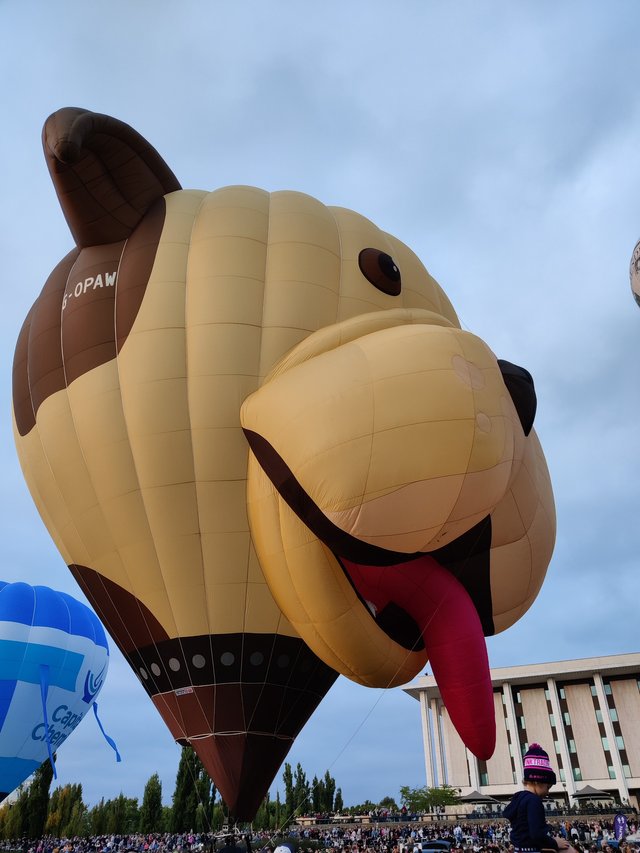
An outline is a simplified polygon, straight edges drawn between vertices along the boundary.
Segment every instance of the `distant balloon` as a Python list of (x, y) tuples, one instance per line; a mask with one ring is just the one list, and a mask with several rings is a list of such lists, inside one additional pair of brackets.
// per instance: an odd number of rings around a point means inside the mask
[(632, 293), (636, 302), (640, 307), (640, 240), (636, 245), (632, 254), (630, 265), (630, 281)]
[(0, 799), (7, 796), (63, 744), (94, 704), (106, 676), (109, 656), (107, 641), (100, 621), (90, 609), (72, 597), (44, 586), (0, 582)]
[(463, 330), (446, 294), (408, 247), (355, 212), (325, 205), (307, 195), (237, 186), (212, 191), (184, 191), (158, 153), (134, 129), (110, 117), (68, 107), (49, 117), (42, 134), (49, 171), (77, 246), (54, 269), (20, 331), (14, 363), (14, 414), (17, 449), (31, 493), (61, 553), (178, 741), (191, 743), (237, 818), (251, 819), (299, 730), (340, 672), (366, 686), (387, 687), (407, 682), (430, 660), (449, 714), (468, 747), (484, 759), (495, 749), (495, 709), (484, 637), (509, 627), (528, 609), (541, 587), (553, 548), (556, 516), (546, 463), (533, 427), (537, 399), (529, 372), (497, 357), (482, 340)]

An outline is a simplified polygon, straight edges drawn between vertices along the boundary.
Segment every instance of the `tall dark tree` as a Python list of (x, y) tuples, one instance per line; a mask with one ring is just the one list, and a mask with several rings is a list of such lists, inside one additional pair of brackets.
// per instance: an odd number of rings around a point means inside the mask
[(285, 797), (283, 820), (286, 826), (293, 818), (295, 810), (294, 799), (294, 787), (293, 774), (291, 766), (287, 761), (284, 766), (283, 778)]
[(198, 829), (208, 831), (211, 826), (213, 804), (215, 797), (216, 790), (200, 760), (190, 746), (185, 746), (182, 750), (176, 778), (176, 785), (174, 793), (170, 829), (174, 832), (180, 832)]
[(269, 793), (267, 793), (251, 825), (256, 829), (269, 830), (278, 829), (280, 816), (280, 805), (279, 794), (276, 792), (276, 801), (271, 800)]
[(276, 797), (274, 813), (274, 824), (273, 828), (278, 830), (281, 826), (282, 820), (282, 807), (279, 792), (276, 792)]
[(294, 801), (294, 815), (305, 814), (309, 809), (311, 805), (310, 786), (305, 773), (300, 764), (298, 762), (294, 776), (294, 789), (293, 793)]
[(107, 805), (103, 797), (100, 801), (90, 809), (89, 817), (92, 835), (104, 835), (107, 831), (107, 820), (108, 812)]
[(324, 800), (321, 811), (328, 813), (332, 813), (334, 809), (334, 799), (336, 788), (336, 781), (330, 774), (328, 770), (327, 770), (324, 777)]
[(324, 781), (319, 779), (314, 775), (311, 785), (311, 795), (312, 805), (314, 813), (320, 813), (324, 811), (325, 793), (325, 788)]
[(27, 809), (28, 813), (27, 828), (27, 835), (33, 839), (43, 837), (47, 817), (50, 795), (50, 788), (53, 777), (53, 768), (48, 758), (35, 772), (28, 791)]
[(334, 801), (334, 811), (337, 813), (343, 812), (344, 806), (341, 789), (339, 787), (336, 791)]
[(162, 786), (158, 773), (154, 773), (146, 783), (139, 815), (139, 831), (144, 833), (159, 832), (163, 830), (162, 821), (163, 816), (162, 803)]

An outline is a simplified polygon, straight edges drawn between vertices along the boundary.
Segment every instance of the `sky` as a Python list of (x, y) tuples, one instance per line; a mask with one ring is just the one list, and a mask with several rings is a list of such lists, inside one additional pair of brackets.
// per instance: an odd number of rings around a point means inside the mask
[[(0, 137), (3, 189), (0, 199), (1, 292), (5, 294), (0, 320), (0, 578), (45, 584), (83, 598), (35, 510), (19, 467), (11, 429), (11, 366), (18, 329), (51, 270), (73, 245), (45, 166), (39, 133), (47, 116), (63, 105), (110, 114), (132, 125), (158, 149), (184, 187), (210, 190), (229, 184), (300, 190), (328, 204), (353, 208), (410, 246), (448, 293), (465, 328), (483, 338), (498, 356), (525, 366), (534, 376), (538, 398), (536, 426), (552, 474), (558, 518), (557, 546), (540, 596), (518, 624), (487, 642), (491, 666), (505, 666), (639, 651), (640, 488), (639, 433), (640, 311), (632, 299), (627, 267), (640, 232), (640, 52), (637, 44), (640, 10), (637, 0), (446, 0), (325, 0), (321, 2), (240, 0), (93, 0), (1, 0), (0, 5), (0, 88), (4, 117)], [(309, 778), (331, 772), (347, 805), (399, 795), (400, 786), (426, 784), (418, 703), (400, 690), (369, 690), (340, 677), (299, 736), (287, 759), (294, 767), (299, 761)], [(101, 720), (124, 756), (118, 765), (91, 718), (84, 721), (58, 753), (58, 784), (81, 782), (87, 804), (120, 794), (140, 797), (151, 774), (159, 773), (166, 804), (173, 793), (180, 750), (113, 642), (109, 675), (99, 699)], [(270, 791), (284, 790), (280, 771)]]

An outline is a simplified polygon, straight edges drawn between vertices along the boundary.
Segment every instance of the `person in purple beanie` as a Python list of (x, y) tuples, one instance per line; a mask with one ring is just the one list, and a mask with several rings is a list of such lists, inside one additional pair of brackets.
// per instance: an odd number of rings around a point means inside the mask
[(503, 815), (511, 824), (510, 838), (516, 853), (539, 853), (544, 850), (558, 851), (567, 849), (571, 846), (566, 839), (552, 836), (546, 822), (543, 799), (556, 782), (556, 775), (552, 768), (548, 755), (538, 743), (532, 743), (524, 756), (523, 790), (517, 792), (503, 811)]

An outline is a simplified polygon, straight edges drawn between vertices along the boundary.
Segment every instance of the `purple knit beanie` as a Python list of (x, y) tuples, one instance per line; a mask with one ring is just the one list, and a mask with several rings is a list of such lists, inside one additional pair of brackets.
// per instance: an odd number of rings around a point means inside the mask
[(552, 785), (556, 783), (556, 776), (551, 766), (548, 753), (544, 751), (538, 743), (532, 743), (524, 756), (524, 781), (537, 781), (551, 784)]

